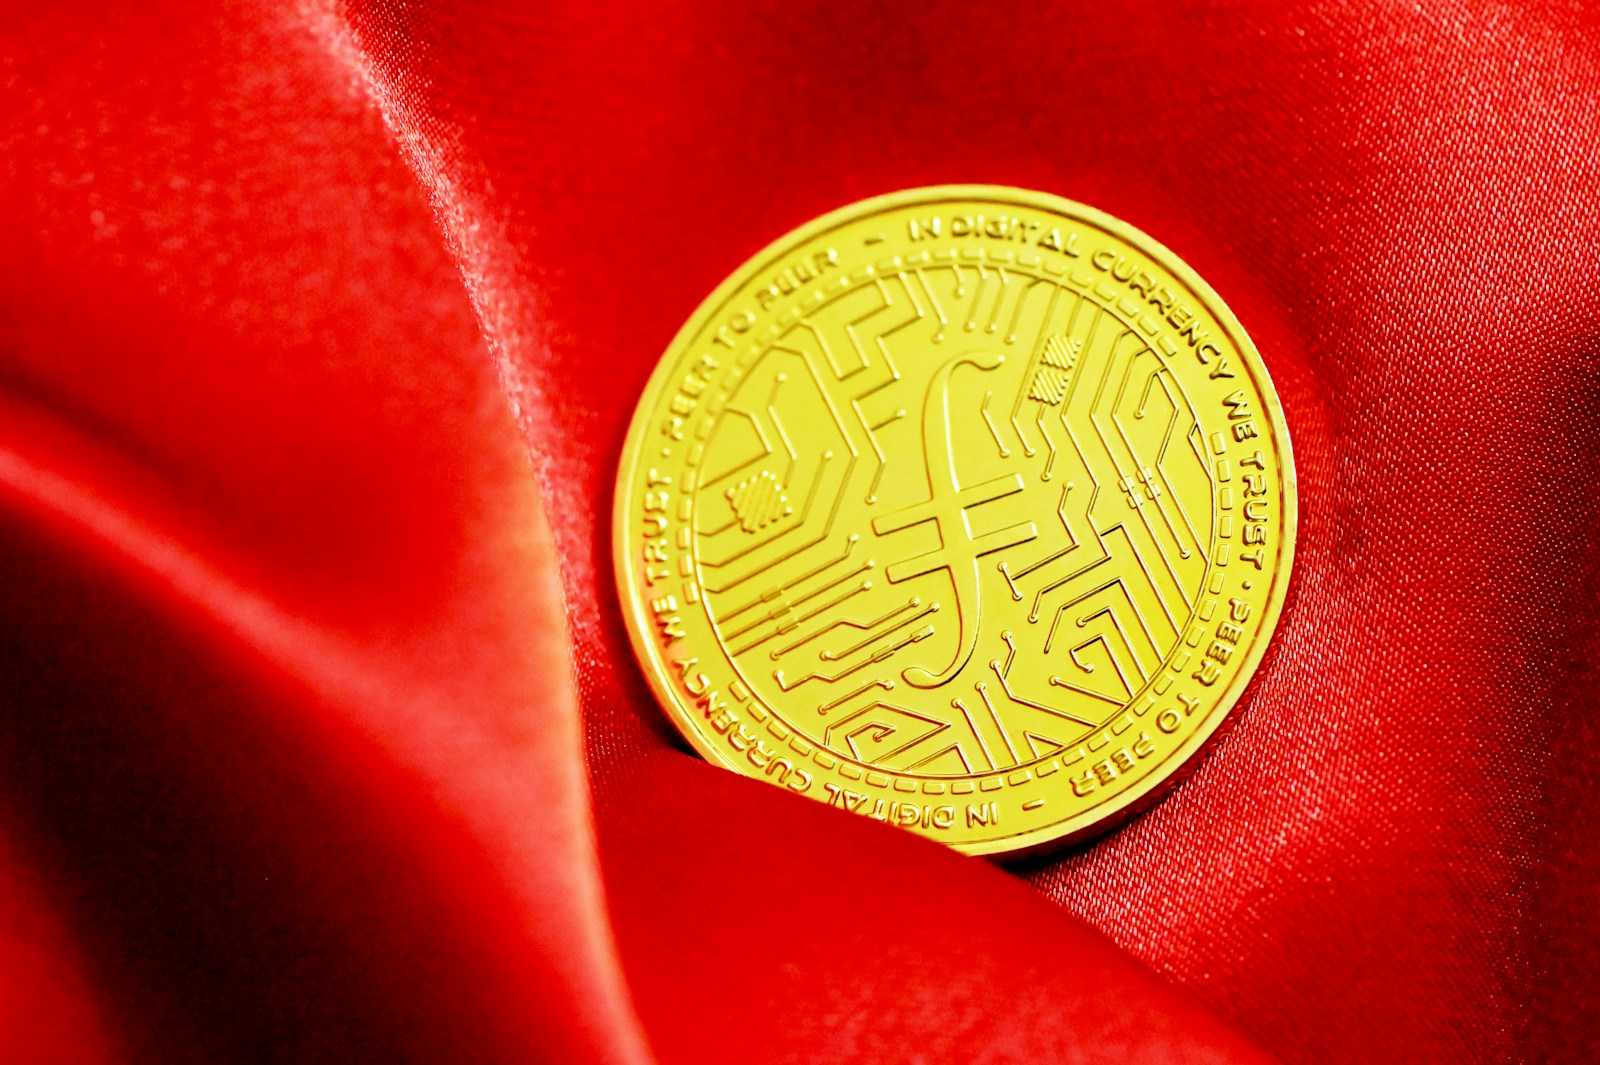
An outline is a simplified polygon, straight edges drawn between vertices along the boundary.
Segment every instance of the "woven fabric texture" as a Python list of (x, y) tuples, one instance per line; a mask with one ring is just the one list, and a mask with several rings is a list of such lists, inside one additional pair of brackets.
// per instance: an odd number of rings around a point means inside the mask
[[(0, 698), (0, 1057), (20, 1061), (1209, 1061), (1584, 1062), (1596, 1057), (1600, 778), (1600, 18), (1586, 2), (1231, 2), (1212, 4), (619, 4), (304, 0), (289, 4), (12, 5), (0, 27)], [(1293, 584), (1277, 638), (1227, 732), (1168, 800), (1100, 842), (1011, 866), (981, 861), (709, 767), (686, 753), (642, 682), (623, 633), (610, 571), (610, 492), (624, 430), (654, 360), (699, 299), (766, 242), (831, 207), (898, 188), (949, 181), (1034, 187), (1095, 205), (1159, 238), (1213, 284), (1253, 335), (1283, 399), (1298, 463), (1301, 520)], [(776, 948), (778, 926), (809, 929), (800, 946)]]

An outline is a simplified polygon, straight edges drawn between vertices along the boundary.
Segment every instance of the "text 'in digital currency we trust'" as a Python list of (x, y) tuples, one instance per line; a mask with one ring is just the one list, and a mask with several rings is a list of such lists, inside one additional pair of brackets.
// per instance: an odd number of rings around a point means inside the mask
[(1147, 799), (1200, 749), (1235, 704), (1274, 630), (1287, 587), (1296, 525), (1295, 479), (1284, 416), (1258, 352), (1219, 297), (1167, 249), (1113, 217), (1056, 197), (998, 186), (915, 189), (859, 203), (804, 225), (741, 266), (697, 311), (664, 354), (630, 426), (615, 497), (615, 564), (628, 629), (648, 680), (678, 728), (706, 758), (754, 778), (981, 854), (1018, 850), (1084, 834)]

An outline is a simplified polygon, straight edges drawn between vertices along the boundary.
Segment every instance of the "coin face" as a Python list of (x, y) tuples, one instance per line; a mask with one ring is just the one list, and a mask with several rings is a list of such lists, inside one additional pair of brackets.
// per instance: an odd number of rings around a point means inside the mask
[(746, 262), (700, 306), (668, 348), (645, 391), (628, 434), (615, 497), (614, 560), (627, 626), (646, 676), (674, 723), (704, 757), (738, 772), (978, 854), (1025, 849), (1090, 832), (1155, 794), (1224, 721), (1260, 660), (1286, 595), (1297, 516), (1292, 454), (1279, 402), (1256, 348), (1219, 296), (1168, 250), (1126, 224), (1066, 199), (1004, 187), (954, 186), (910, 190), (858, 203), (804, 225)]

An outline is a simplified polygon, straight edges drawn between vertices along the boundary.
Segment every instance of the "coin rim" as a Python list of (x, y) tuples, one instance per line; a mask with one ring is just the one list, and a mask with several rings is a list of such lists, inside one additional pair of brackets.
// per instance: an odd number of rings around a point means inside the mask
[(1177, 254), (1135, 226), (1091, 206), (1051, 193), (997, 184), (947, 184), (906, 188), (858, 200), (824, 213), (783, 234), (744, 259), (699, 304), (661, 352), (629, 420), (617, 468), (612, 511), (613, 575), (629, 641), (648, 687), (679, 733), (708, 761), (744, 777), (733, 760), (701, 734), (668, 682), (671, 677), (649, 633), (642, 595), (629, 595), (636, 577), (628, 533), (633, 484), (649, 422), (688, 345), (736, 292), (796, 247), (851, 222), (910, 205), (958, 201), (1012, 203), (1087, 221), (1151, 257), (1191, 290), (1229, 336), (1253, 376), (1258, 373), (1262, 404), (1280, 447), (1282, 543), (1259, 630), (1239, 670), (1203, 722), (1142, 778), (1104, 803), (1097, 803), (1050, 824), (1011, 835), (956, 841), (925, 837), (967, 854), (1017, 857), (1109, 831), (1153, 804), (1192, 771), (1210, 740), (1232, 717), (1277, 632), (1292, 576), (1298, 529), (1298, 487), (1292, 442), (1279, 393), (1260, 351), (1227, 302)]

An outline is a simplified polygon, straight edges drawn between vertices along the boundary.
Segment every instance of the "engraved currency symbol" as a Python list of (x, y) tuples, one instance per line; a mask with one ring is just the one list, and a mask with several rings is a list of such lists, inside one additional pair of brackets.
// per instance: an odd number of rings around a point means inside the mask
[(906, 668), (900, 676), (915, 688), (933, 688), (948, 682), (964, 667), (972, 655), (980, 629), (980, 557), (1030, 540), (1037, 534), (1034, 522), (1024, 521), (974, 537), (964, 511), (1022, 491), (1024, 479), (1015, 472), (965, 487), (959, 483), (951, 420), (951, 381), (956, 370), (967, 365), (987, 373), (1003, 365), (1004, 355), (983, 353), (954, 356), (935, 372), (923, 402), (922, 441), (929, 490), (928, 499), (874, 519), (871, 527), (879, 537), (930, 521), (936, 525), (941, 547), (890, 564), (885, 571), (890, 582), (898, 583), (945, 569), (952, 583), (959, 634), (955, 654), (945, 667), (935, 672), (919, 665)]

